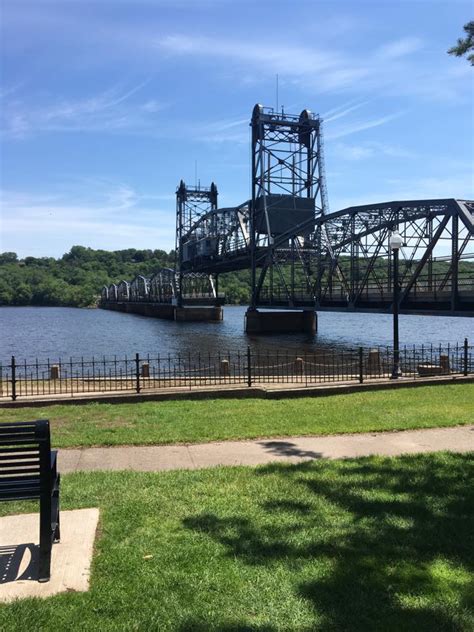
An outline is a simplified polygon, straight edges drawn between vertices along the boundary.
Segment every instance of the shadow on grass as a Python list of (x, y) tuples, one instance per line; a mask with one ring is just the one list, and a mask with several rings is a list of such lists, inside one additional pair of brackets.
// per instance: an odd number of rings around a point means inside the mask
[[(368, 459), (329, 463), (305, 463), (293, 466), (273, 464), (256, 470), (255, 477), (267, 477), (277, 482), (264, 487), (268, 497), (261, 497), (253, 511), (222, 517), (212, 513), (185, 518), (185, 527), (205, 534), (226, 547), (228, 555), (251, 565), (283, 564), (294, 577), (295, 594), (311, 603), (321, 625), (314, 630), (427, 630), (474, 630), (474, 456), (442, 454), (426, 456), (412, 456), (399, 459)], [(212, 628), (226, 630), (259, 630), (243, 625), (235, 628)], [(298, 569), (306, 564), (305, 580), (301, 581)], [(308, 580), (308, 567), (316, 578)]]
[[(213, 627), (212, 629), (219, 632), (277, 632), (276, 627), (264, 625), (230, 624), (223, 624), (217, 628)], [(210, 632), (209, 623), (203, 623), (196, 621), (189, 621), (179, 628), (179, 632)]]

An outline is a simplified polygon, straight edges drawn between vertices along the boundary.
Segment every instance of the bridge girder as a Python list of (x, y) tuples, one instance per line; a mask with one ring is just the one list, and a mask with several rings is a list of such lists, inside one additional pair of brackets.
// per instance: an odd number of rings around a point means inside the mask
[[(322, 119), (305, 109), (298, 117), (255, 105), (250, 123), (252, 134), (251, 199), (235, 208), (218, 208), (215, 184), (208, 189), (187, 189), (182, 181), (177, 192), (177, 234), (178, 268), (180, 275), (190, 271), (213, 274), (249, 268), (251, 272), (251, 308), (261, 307), (374, 309), (388, 310), (392, 299), (391, 252), (388, 246), (389, 234), (397, 229), (405, 239), (401, 255), (401, 307), (450, 311), (474, 310), (474, 296), (469, 295), (474, 279), (474, 202), (450, 198), (385, 202), (351, 207), (330, 214), (326, 194)], [(190, 199), (196, 206), (197, 212), (186, 210)]]
[[(291, 239), (291, 231), (275, 237), (271, 248), (272, 266), (268, 266), (269, 250), (266, 246), (255, 248), (255, 266), (270, 270), (267, 281), (259, 287), (259, 306), (298, 307), (370, 308), (370, 303), (382, 311), (390, 307), (392, 289), (391, 280), (391, 254), (387, 244), (390, 231), (399, 230), (405, 239), (401, 257), (402, 307), (416, 294), (416, 305), (412, 300), (412, 309), (428, 309), (422, 301), (423, 293), (435, 312), (437, 302), (445, 304), (443, 312), (474, 308), (467, 296), (474, 283), (474, 202), (449, 198), (443, 199), (398, 201), (351, 207), (316, 218), (310, 235), (303, 239)], [(201, 234), (203, 239), (207, 235), (213, 238), (213, 250), (188, 262), (189, 268), (209, 273), (216, 273), (247, 268), (251, 265), (250, 241), (244, 230), (249, 223), (249, 202), (233, 209), (215, 209), (194, 226), (197, 231), (204, 225), (214, 228), (207, 233), (204, 229)], [(464, 268), (473, 266), (472, 270), (458, 270), (461, 262)], [(226, 219), (220, 223), (217, 217), (220, 213)], [(306, 230), (303, 223), (298, 229)], [(378, 291), (380, 301), (375, 300)]]

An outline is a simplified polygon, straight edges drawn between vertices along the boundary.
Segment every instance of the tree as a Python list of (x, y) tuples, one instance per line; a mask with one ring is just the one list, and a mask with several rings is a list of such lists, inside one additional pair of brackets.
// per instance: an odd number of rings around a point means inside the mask
[(469, 21), (463, 28), (467, 36), (465, 39), (458, 38), (457, 45), (448, 50), (448, 54), (454, 55), (459, 57), (463, 56), (467, 54), (467, 58), (474, 67), (474, 21)]
[(15, 292), (14, 299), (14, 304), (19, 305), (27, 305), (31, 304), (31, 301), (33, 294), (30, 287), (27, 283), (22, 282), (14, 288)]
[(11, 263), (15, 263), (18, 261), (17, 256), (17, 254), (13, 252), (2, 252), (4, 253), (0, 253), (0, 265), (5, 264)]
[(14, 296), (14, 292), (10, 285), (4, 279), (0, 278), (0, 305), (9, 305), (13, 300)]

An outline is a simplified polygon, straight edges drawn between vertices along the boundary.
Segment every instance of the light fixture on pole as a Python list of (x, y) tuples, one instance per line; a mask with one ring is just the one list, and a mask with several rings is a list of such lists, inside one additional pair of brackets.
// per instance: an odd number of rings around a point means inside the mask
[(394, 231), (389, 238), (389, 245), (393, 255), (393, 365), (391, 379), (397, 379), (401, 375), (400, 366), (399, 343), (399, 325), (398, 321), (399, 309), (399, 272), (398, 268), (399, 256), (399, 251), (403, 243), (403, 241), (400, 235), (397, 231)]

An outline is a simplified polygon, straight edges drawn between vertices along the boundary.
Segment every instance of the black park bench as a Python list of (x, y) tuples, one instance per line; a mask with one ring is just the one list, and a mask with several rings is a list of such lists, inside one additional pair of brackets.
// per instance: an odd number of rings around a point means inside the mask
[(30, 422), (0, 423), (0, 501), (11, 501), (33, 499), (40, 499), (40, 524), (39, 569), (38, 581), (43, 582), (49, 581), (52, 544), (60, 539), (59, 498), (60, 476), (57, 470), (57, 450), (51, 450), (49, 420), (38, 420)]

